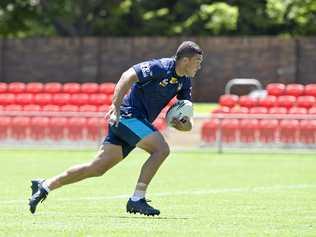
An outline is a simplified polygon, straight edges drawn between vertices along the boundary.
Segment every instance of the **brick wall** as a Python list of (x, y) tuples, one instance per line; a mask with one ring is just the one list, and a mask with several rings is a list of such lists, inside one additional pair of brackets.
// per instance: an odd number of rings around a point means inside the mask
[[(116, 82), (123, 71), (134, 64), (147, 59), (172, 56), (180, 43), (188, 38), (139, 37), (137, 38), (37, 38), (21, 40), (12, 39), (8, 40), (0, 39), (0, 81), (10, 82), (15, 81), (40, 81), (44, 82), (53, 81), (70, 82), (74, 81), (83, 82), (92, 81), (97, 82), (112, 81)], [(217, 101), (219, 95), (223, 94), (225, 85), (231, 78), (257, 78), (265, 85), (271, 82), (296, 83), (316, 83), (316, 38), (287, 39), (270, 37), (239, 37), (233, 38), (223, 37), (207, 38), (190, 38), (201, 45), (205, 53), (202, 69), (193, 82), (193, 97), (195, 101)], [(249, 88), (234, 88), (234, 93), (246, 93)]]

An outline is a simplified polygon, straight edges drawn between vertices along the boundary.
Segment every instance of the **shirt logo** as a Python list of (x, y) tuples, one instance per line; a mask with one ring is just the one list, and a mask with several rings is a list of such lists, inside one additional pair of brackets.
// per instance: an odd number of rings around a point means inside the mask
[(168, 79), (164, 79), (158, 84), (163, 87), (167, 86), (169, 82), (168, 83)]
[(178, 79), (174, 77), (173, 77), (170, 79), (167, 78), (162, 80), (159, 84), (160, 86), (165, 87), (169, 84), (176, 84), (178, 83)]
[(143, 62), (145, 63), (141, 63), (140, 66), (141, 72), (142, 70), (143, 77), (152, 76), (152, 73), (150, 69), (150, 64), (147, 62)]
[(174, 84), (178, 83), (178, 79), (174, 77), (172, 77), (169, 82), (171, 83), (169, 84)]

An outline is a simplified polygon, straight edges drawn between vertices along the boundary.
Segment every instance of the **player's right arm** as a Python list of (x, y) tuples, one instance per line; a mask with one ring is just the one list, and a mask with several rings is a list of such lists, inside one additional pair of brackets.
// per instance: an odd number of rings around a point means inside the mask
[(132, 86), (135, 83), (139, 81), (138, 77), (134, 69), (130, 68), (122, 74), (120, 79), (117, 84), (115, 88), (111, 106), (110, 106), (109, 110), (106, 115), (107, 120), (108, 119), (109, 123), (117, 126), (119, 121), (120, 113), (120, 106), (122, 102), (124, 96), (129, 90)]

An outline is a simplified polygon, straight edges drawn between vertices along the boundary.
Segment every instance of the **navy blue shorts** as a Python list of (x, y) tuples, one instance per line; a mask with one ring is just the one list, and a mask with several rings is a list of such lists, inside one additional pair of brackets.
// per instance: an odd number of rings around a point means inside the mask
[(122, 118), (121, 116), (118, 126), (109, 126), (108, 135), (104, 138), (103, 144), (108, 144), (121, 145), (124, 159), (135, 147), (137, 143), (144, 138), (149, 135), (153, 133), (158, 130), (151, 124), (147, 121), (143, 119), (133, 118)]

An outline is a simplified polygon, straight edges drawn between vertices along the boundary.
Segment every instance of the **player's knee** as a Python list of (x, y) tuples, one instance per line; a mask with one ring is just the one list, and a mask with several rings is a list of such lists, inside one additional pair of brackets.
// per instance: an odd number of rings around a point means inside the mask
[(170, 153), (170, 149), (168, 144), (166, 143), (165, 143), (161, 145), (155, 150), (155, 153), (159, 155), (161, 157), (166, 158)]

